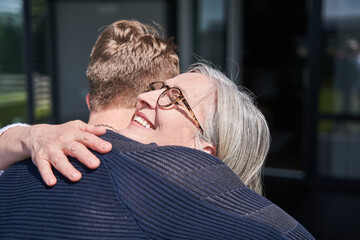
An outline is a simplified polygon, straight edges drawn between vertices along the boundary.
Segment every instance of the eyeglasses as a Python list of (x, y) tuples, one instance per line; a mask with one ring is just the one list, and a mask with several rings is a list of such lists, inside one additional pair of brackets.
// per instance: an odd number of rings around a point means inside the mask
[(163, 82), (151, 82), (145, 91), (146, 92), (154, 90), (159, 90), (165, 87), (165, 91), (161, 94), (160, 95), (157, 101), (158, 106), (166, 108), (179, 103), (177, 102), (182, 101), (190, 113), (193, 118), (195, 122), (195, 124), (199, 129), (201, 133), (202, 134), (203, 134), (203, 130), (199, 122), (189, 104), (182, 93), (182, 92), (179, 88), (175, 87), (170, 87)]

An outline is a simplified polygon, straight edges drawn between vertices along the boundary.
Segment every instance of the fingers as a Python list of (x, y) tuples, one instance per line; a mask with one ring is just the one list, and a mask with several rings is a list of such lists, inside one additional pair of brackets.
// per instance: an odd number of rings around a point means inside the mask
[(51, 164), (63, 175), (71, 181), (75, 182), (80, 180), (82, 175), (81, 174), (78, 170), (76, 170), (73, 166), (68, 160), (66, 156), (62, 153), (58, 153), (60, 154), (56, 155), (51, 159), (50, 160)]
[(57, 181), (52, 170), (52, 166), (54, 167), (67, 178), (72, 181), (79, 181), (81, 177), (81, 173), (72, 166), (67, 157), (70, 156), (76, 158), (87, 167), (91, 169), (96, 169), (100, 164), (100, 160), (87, 148), (89, 148), (100, 153), (106, 153), (112, 150), (112, 145), (98, 137), (106, 132), (105, 127), (96, 127), (85, 123), (79, 120), (74, 121), (59, 125), (40, 125), (31, 132), (29, 148), (35, 164), (38, 167), (43, 179), (48, 186), (54, 186)]
[(83, 144), (87, 147), (98, 152), (102, 153), (106, 153), (110, 151), (112, 147), (112, 145), (98, 137), (96, 136), (102, 135), (106, 133), (106, 128), (100, 126), (96, 126), (88, 124), (85, 123), (79, 120), (75, 120), (75, 121), (70, 122), (76, 125), (80, 129), (81, 133), (79, 133), (74, 137), (76, 141), (77, 141)]
[(65, 148), (65, 153), (68, 155), (76, 158), (82, 163), (86, 166), (91, 169), (93, 169), (97, 168), (100, 164), (100, 160), (86, 147), (82, 144), (77, 142), (74, 142)]
[(106, 128), (104, 127), (99, 126), (95, 126), (87, 124), (85, 127), (84, 131), (88, 131), (86, 132), (92, 133), (98, 136), (101, 135), (105, 134), (106, 132)]
[(75, 123), (81, 131), (86, 132), (88, 132), (94, 134), (98, 136), (102, 135), (106, 133), (106, 128), (104, 127), (87, 124), (79, 120), (76, 120)]
[[(96, 136), (92, 134), (85, 132), (81, 132), (83, 133), (78, 134), (75, 136), (75, 140), (80, 143), (91, 149), (100, 153), (106, 153), (110, 151), (111, 151), (112, 147), (111, 143), (107, 142)], [(74, 157), (78, 158), (78, 156), (76, 154)]]
[(39, 160), (37, 164), (36, 164), (43, 180), (47, 186), (53, 186), (56, 184), (57, 180), (52, 171), (50, 163), (46, 160)]
[(80, 172), (74, 168), (67, 158), (63, 153), (58, 153), (60, 154), (55, 155), (50, 159), (43, 159), (45, 158), (40, 159), (36, 159), (36, 163), (35, 165), (37, 166), (43, 180), (47, 186), (54, 186), (57, 182), (57, 180), (53, 173), (52, 166), (56, 168), (59, 172), (71, 181), (75, 182), (80, 180), (82, 176)]

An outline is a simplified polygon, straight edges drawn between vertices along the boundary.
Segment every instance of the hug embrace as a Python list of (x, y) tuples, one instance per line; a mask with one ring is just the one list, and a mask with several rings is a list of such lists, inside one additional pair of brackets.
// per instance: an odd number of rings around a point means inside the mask
[(204, 63), (193, 64), (186, 73), (179, 73), (179, 60), (173, 39), (164, 39), (156, 28), (135, 21), (121, 20), (108, 26), (99, 36), (90, 55), (90, 61), (86, 74), (91, 88), (86, 100), (90, 111), (89, 122), (74, 121), (60, 125), (13, 126), (3, 131), (0, 137), (0, 169), (6, 169), (0, 179), (0, 238), (61, 239), (65, 238), (76, 239), (245, 239), (313, 239), (312, 235), (298, 222), (277, 206), (262, 196), (262, 171), (270, 142), (270, 136), (267, 122), (249, 94), (239, 88), (221, 72)]

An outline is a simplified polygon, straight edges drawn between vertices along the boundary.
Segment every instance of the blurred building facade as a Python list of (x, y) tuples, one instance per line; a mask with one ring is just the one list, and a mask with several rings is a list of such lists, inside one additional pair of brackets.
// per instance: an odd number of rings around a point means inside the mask
[(136, 19), (142, 22), (157, 22), (165, 28), (168, 36), (175, 36), (183, 72), (192, 63), (201, 58), (211, 61), (237, 83), (251, 90), (257, 96), (258, 104), (269, 122), (272, 138), (272, 143), (265, 171), (265, 182), (266, 196), (291, 214), (305, 226), (319, 239), (360, 239), (360, 203), (360, 86), (360, 0), (297, 0), (293, 1), (245, 0), (34, 0), (0, 0), (0, 126), (15, 122), (42, 122), (59, 123), (74, 119), (88, 120), (88, 111), (84, 100), (88, 90), (85, 73), (91, 49), (103, 27), (119, 19)]

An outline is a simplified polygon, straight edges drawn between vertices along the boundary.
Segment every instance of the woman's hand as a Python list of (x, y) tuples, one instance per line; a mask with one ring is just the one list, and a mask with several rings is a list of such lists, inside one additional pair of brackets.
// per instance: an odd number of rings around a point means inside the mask
[(44, 181), (48, 186), (52, 186), (56, 184), (57, 180), (53, 173), (51, 165), (56, 168), (56, 169), (71, 181), (79, 181), (82, 177), (80, 172), (74, 168), (67, 158), (67, 156), (71, 156), (77, 159), (90, 169), (98, 168), (100, 161), (87, 147), (101, 153), (106, 153), (110, 151), (112, 147), (111, 144), (99, 138), (98, 135), (103, 135), (107, 130), (103, 127), (98, 127), (87, 124), (79, 120), (78, 120), (59, 125), (55, 125), (41, 124), (28, 127), (22, 138), (24, 149), (31, 157), (34, 164), (37, 166)]

